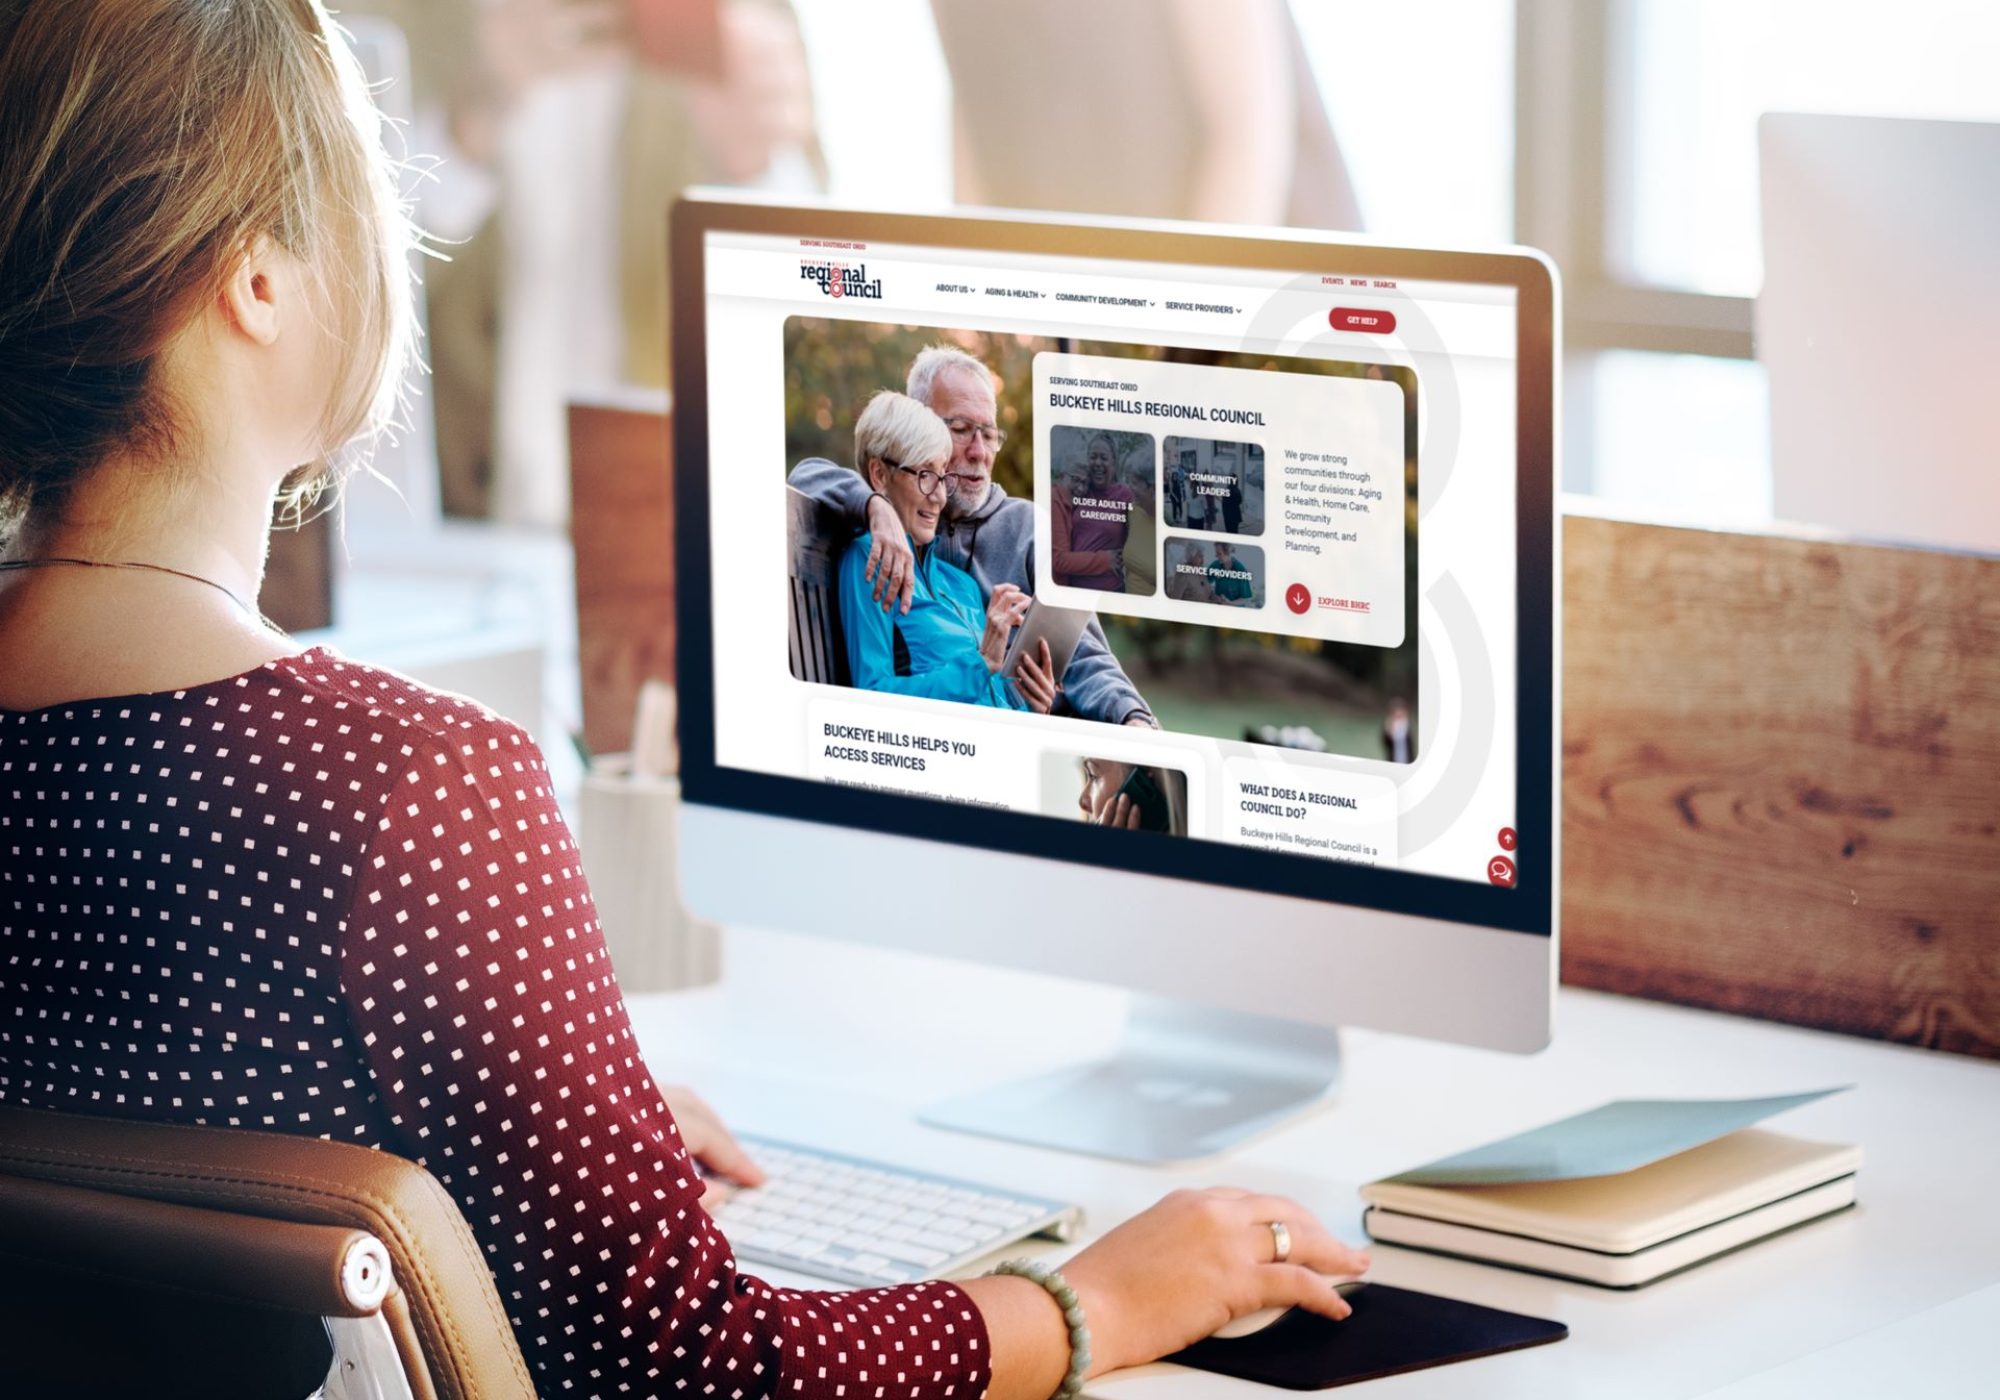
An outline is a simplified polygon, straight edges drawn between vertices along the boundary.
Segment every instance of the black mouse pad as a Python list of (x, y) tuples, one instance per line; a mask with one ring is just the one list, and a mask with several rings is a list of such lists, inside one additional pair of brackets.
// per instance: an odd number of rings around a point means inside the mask
[(1353, 1311), (1349, 1318), (1338, 1322), (1295, 1308), (1258, 1333), (1235, 1339), (1207, 1338), (1164, 1360), (1244, 1380), (1297, 1390), (1320, 1389), (1463, 1361), (1561, 1340), (1568, 1335), (1567, 1325), (1386, 1285), (1367, 1283), (1344, 1290)]

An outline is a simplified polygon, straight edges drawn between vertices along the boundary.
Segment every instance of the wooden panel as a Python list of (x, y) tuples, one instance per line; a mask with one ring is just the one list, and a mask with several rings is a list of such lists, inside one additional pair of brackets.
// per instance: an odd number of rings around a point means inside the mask
[(1563, 980), (1573, 983), (1953, 1051), (2000, 1057), (2000, 559), (1744, 534), (1726, 534), (1572, 517), (1565, 521)]
[(619, 752), (629, 748), (634, 704), (641, 683), (650, 677), (673, 682), (676, 637), (673, 550), (673, 495), (670, 424), (664, 395), (630, 394), (614, 402), (572, 404), (568, 413), (579, 659), (585, 741), (593, 753)]

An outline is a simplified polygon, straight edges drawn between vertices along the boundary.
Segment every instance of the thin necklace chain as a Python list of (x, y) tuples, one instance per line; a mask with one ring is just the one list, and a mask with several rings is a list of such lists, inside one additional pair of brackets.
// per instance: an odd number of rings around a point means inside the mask
[(0, 561), (0, 572), (64, 565), (93, 568), (138, 570), (168, 575), (203, 584), (220, 592), (246, 614), (261, 621), (260, 613), (232, 590), (217, 581), (190, 572), (141, 561), (108, 561), (84, 559), (77, 557), (46, 556), (12, 561)]

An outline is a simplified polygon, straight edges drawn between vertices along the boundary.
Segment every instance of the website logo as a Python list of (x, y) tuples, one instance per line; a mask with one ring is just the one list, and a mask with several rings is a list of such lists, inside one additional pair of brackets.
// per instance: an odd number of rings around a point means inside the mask
[(881, 278), (869, 279), (865, 263), (856, 265), (828, 261), (824, 262), (801, 262), (802, 279), (814, 282), (827, 297), (838, 298), (854, 297), (879, 300), (883, 298), (883, 286)]

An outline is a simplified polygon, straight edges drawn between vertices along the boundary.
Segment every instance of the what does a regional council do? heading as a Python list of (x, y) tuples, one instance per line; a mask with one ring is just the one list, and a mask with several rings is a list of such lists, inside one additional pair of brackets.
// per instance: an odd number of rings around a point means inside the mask
[(1265, 422), (1262, 411), (1176, 403), (1165, 403), (1112, 396), (1057, 392), (1049, 395), (1049, 407), (1121, 414), (1153, 418), (1180, 419), (1227, 424), (1263, 426)]

